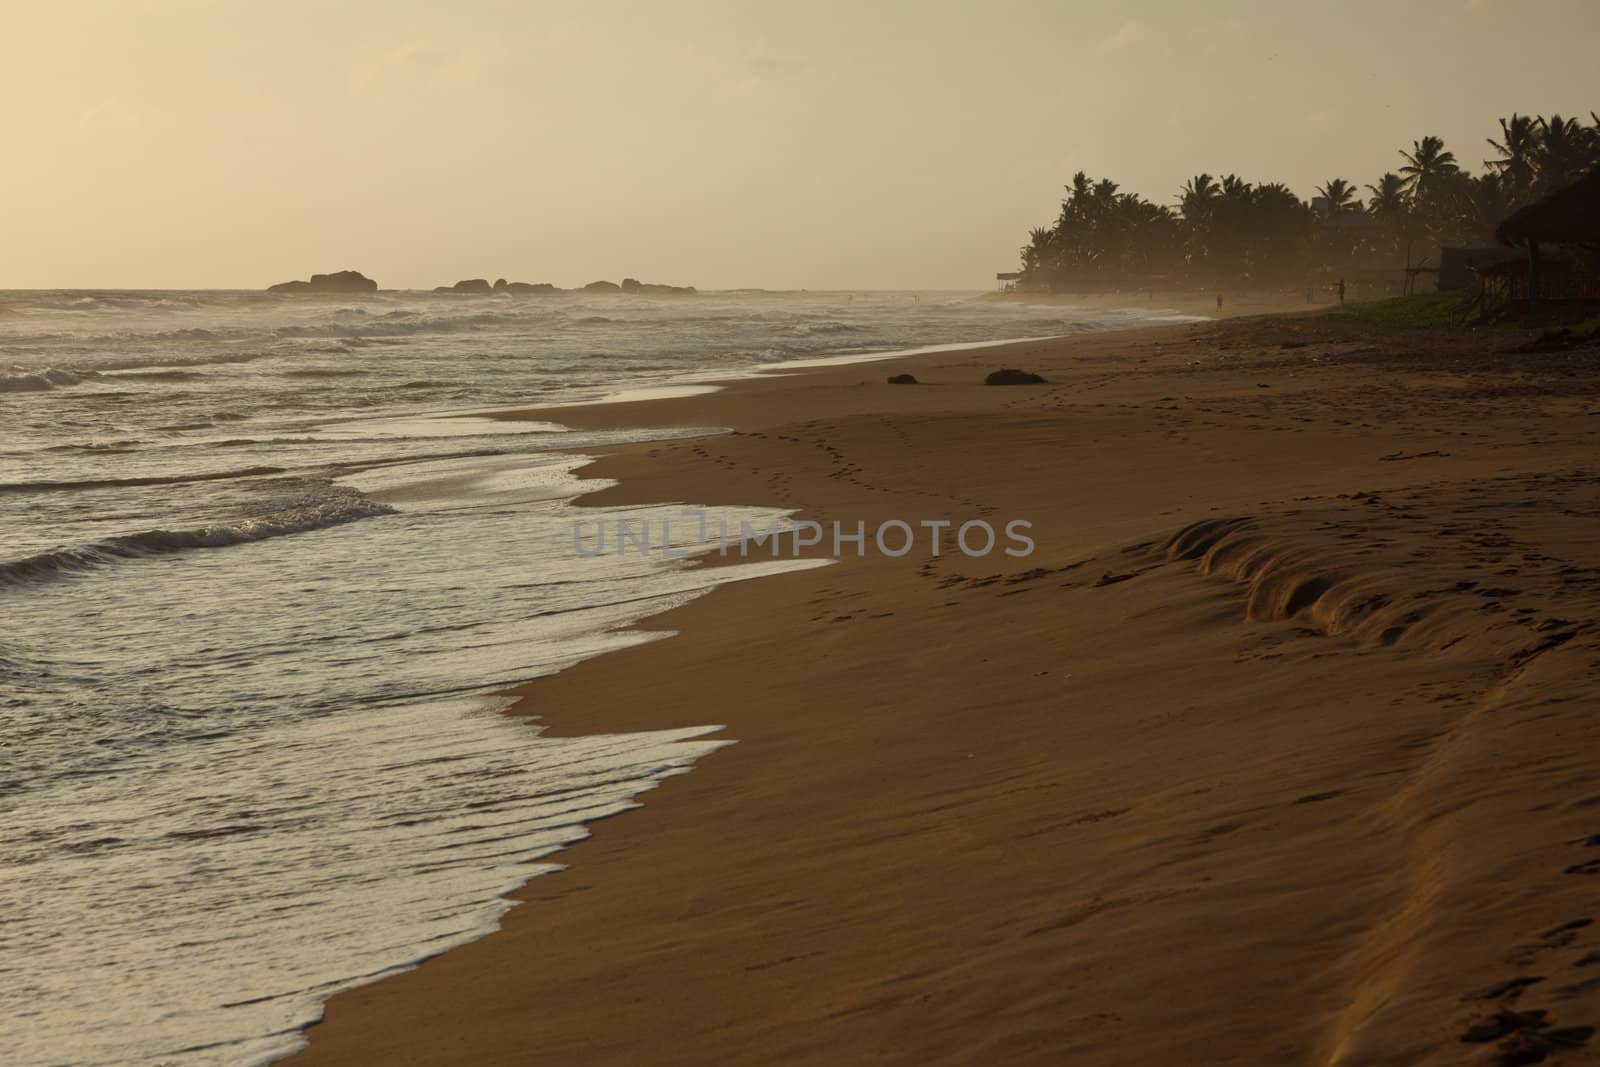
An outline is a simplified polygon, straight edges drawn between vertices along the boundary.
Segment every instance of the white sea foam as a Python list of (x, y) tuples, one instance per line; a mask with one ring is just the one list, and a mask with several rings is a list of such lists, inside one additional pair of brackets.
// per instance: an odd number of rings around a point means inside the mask
[[(488, 692), (648, 638), (619, 628), (727, 582), (797, 564), (771, 563), (701, 570), (661, 557), (575, 555), (567, 498), (585, 489), (569, 451), (710, 430), (567, 432), (558, 426), (433, 416), (693, 388), (781, 361), (1040, 334), (1045, 312), (928, 294), (709, 294), (677, 302), (582, 296), (473, 301), (397, 292), (319, 302), (258, 293), (0, 293), (0, 726), (0, 913), (7, 919), (0, 963), (0, 1044), (6, 1064), (239, 1064), (282, 1056), (331, 991), (391, 971), (492, 929), (512, 885), (547, 869), (549, 854), (723, 742), (695, 722), (671, 733), (554, 739), (499, 713)], [(773, 512), (712, 508), (710, 527), (768, 524)], [(1134, 321), (1123, 313), (1085, 311), (1062, 331)], [(677, 508), (627, 511), (658, 528)]]
[(45, 391), (63, 386), (77, 385), (95, 376), (94, 372), (78, 372), (52, 367), (32, 369), (20, 365), (0, 369), (0, 393)]

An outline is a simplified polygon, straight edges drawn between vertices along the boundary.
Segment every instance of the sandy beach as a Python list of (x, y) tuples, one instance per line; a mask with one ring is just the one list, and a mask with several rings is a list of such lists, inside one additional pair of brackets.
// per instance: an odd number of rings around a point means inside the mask
[(1314, 287), (1308, 300), (1305, 289), (1182, 289), (1160, 288), (1078, 292), (1008, 291), (985, 294), (982, 299), (988, 302), (1039, 307), (1117, 308), (1122, 309), (1175, 310), (1186, 314), (1221, 319), (1272, 314), (1327, 311), (1336, 303), (1336, 294), (1330, 289)]
[[(1600, 869), (1600, 780), (1592, 762), (1600, 584), (1600, 495), (1592, 474), (1600, 419), (1600, 349), (1521, 354), (1519, 333), (1428, 334), (1382, 329), (1324, 315), (1292, 315), (1141, 330), (768, 375), (705, 396), (560, 410), (567, 426), (727, 426), (729, 433), (610, 450), (584, 473), (619, 483), (584, 501), (772, 505), (820, 522), (1029, 520), (1036, 549), (1028, 558), (866, 554), (827, 567), (730, 585), (647, 624), (676, 636), (612, 653), (521, 687), (516, 711), (568, 735), (717, 724), (735, 741), (560, 856), (568, 870), (529, 882), (498, 933), (332, 1000), (296, 1064), (1228, 1063), (1371, 1064), (1589, 1062), (1600, 1011), (1600, 927), (1591, 926)], [(1000, 366), (1040, 372), (1048, 385), (984, 387), (983, 375)], [(901, 371), (922, 384), (886, 386)]]

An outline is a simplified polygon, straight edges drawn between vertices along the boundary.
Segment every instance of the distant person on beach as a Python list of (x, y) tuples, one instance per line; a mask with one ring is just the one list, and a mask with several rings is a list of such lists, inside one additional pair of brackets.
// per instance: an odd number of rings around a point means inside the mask
[(1219, 293), (1216, 297), (1216, 307), (1219, 312), (1222, 308), (1223, 304), (1223, 296)]
[(1344, 306), (1346, 289), (1344, 279), (1341, 278), (1337, 283), (1336, 287), (1338, 303), (1340, 306)]

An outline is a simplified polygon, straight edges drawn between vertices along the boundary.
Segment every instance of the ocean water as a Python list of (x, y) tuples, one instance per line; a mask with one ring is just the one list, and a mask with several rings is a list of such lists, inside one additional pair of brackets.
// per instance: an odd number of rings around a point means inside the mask
[[(1147, 313), (1011, 306), (933, 293), (725, 293), (670, 300), (592, 295), (472, 298), (401, 292), (305, 300), (241, 292), (39, 292), (0, 292), (0, 1058), (9, 1065), (265, 1063), (294, 1051), (330, 993), (396, 970), (494, 929), (511, 889), (554, 866), (548, 857), (725, 741), (712, 720), (670, 732), (555, 738), (503, 713), (503, 687), (654, 636), (618, 629), (713, 589), (805, 563), (770, 561), (702, 572), (681, 560), (575, 552), (571, 498), (598, 485), (577, 476), (587, 448), (705, 431), (575, 432), (558, 425), (436, 415), (576, 401), (748, 374), (782, 361), (938, 344), (1067, 334), (1152, 321)], [(715, 509), (732, 527), (776, 516), (758, 509)]]

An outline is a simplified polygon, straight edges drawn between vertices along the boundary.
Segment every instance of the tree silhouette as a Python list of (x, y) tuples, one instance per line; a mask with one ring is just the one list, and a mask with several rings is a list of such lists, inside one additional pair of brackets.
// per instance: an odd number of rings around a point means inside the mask
[(1403, 165), (1364, 187), (1371, 197), (1363, 208), (1354, 183), (1333, 177), (1315, 190), (1329, 205), (1323, 220), (1282, 183), (1254, 184), (1235, 174), (1196, 173), (1183, 184), (1172, 207), (1156, 205), (1106, 179), (1094, 179), (1081, 171), (1074, 175), (1053, 226), (1034, 228), (1021, 251), (1024, 287), (1067, 290), (1150, 285), (1153, 279), (1193, 285), (1300, 286), (1362, 269), (1393, 270), (1405, 263), (1416, 241), (1425, 241), (1420, 258), (1430, 258), (1440, 246), (1489, 244), (1497, 223), (1518, 208), (1600, 166), (1600, 113), (1591, 112), (1592, 126), (1570, 117), (1513, 115), (1499, 120), (1499, 138), (1485, 138), (1498, 157), (1483, 162), (1487, 172), (1475, 176), (1461, 169), (1441, 138), (1429, 134), (1402, 151)]
[(1343, 179), (1334, 178), (1317, 188), (1316, 192), (1327, 201), (1329, 216), (1331, 218), (1340, 214), (1350, 207), (1354, 196), (1355, 187)]
[(1432, 194), (1444, 176), (1458, 170), (1454, 154), (1445, 149), (1442, 139), (1429, 135), (1413, 143), (1413, 150), (1408, 153), (1403, 150), (1399, 153), (1407, 161), (1400, 169), (1400, 174), (1405, 178), (1408, 191), (1415, 197), (1421, 199)]
[(1539, 119), (1538, 158), (1539, 186), (1545, 193), (1568, 184), (1580, 177), (1587, 168), (1586, 163), (1591, 155), (1590, 134), (1575, 118), (1564, 118), (1558, 114), (1552, 114), (1549, 119)]
[(1488, 139), (1487, 143), (1502, 155), (1499, 159), (1485, 161), (1485, 166), (1495, 168), (1511, 189), (1520, 191), (1530, 189), (1535, 178), (1539, 145), (1539, 130), (1534, 118), (1513, 113), (1510, 119), (1500, 118), (1501, 137), (1499, 141)]
[(1221, 190), (1210, 174), (1202, 173), (1191, 178), (1184, 186), (1180, 193), (1179, 202), (1180, 212), (1185, 219), (1191, 222), (1200, 222), (1209, 217), (1211, 205), (1221, 196)]
[(1406, 181), (1399, 175), (1392, 172), (1386, 172), (1376, 185), (1370, 184), (1365, 187), (1373, 194), (1367, 208), (1368, 213), (1379, 219), (1394, 219), (1404, 216), (1409, 209)]

